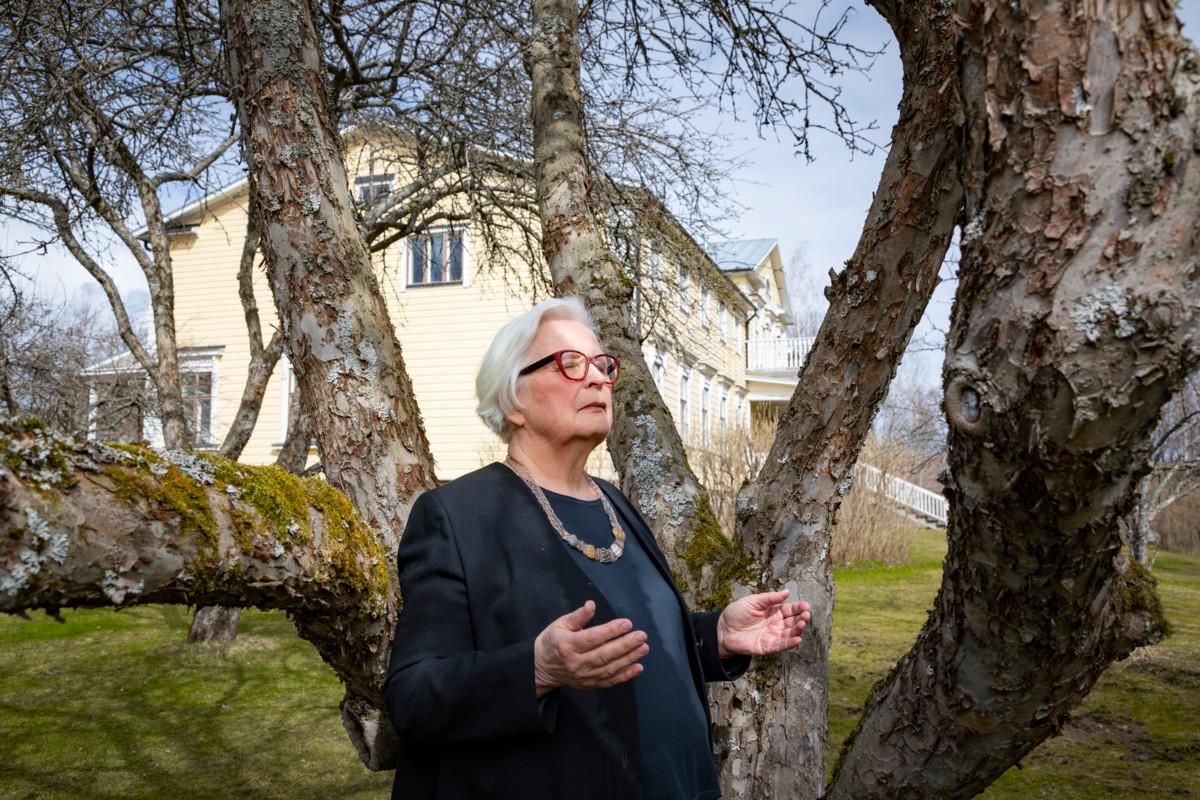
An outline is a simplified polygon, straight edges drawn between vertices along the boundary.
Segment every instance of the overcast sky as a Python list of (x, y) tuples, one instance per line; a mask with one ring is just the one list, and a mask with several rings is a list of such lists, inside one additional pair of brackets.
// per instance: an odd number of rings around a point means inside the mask
[[(778, 238), (785, 263), (800, 249), (811, 266), (813, 291), (822, 286), (829, 268), (839, 269), (853, 252), (887, 151), (881, 146), (874, 154), (852, 153), (834, 136), (816, 132), (812, 144), (815, 161), (809, 163), (794, 153), (790, 142), (767, 133), (761, 138), (751, 123), (713, 113), (704, 125), (720, 131), (731, 142), (732, 150), (747, 160), (747, 167), (736, 176), (733, 193), (746, 211), (727, 226), (735, 238)], [(852, 14), (844, 36), (864, 48), (886, 48), (867, 75), (850, 74), (842, 77), (843, 98), (853, 118), (862, 124), (873, 120), (878, 127), (871, 137), (885, 145), (896, 117), (901, 85), (901, 71), (895, 42), (882, 18), (861, 3), (851, 3)], [(45, 256), (30, 255), (19, 261), (20, 269), (37, 277), (41, 290), (69, 297), (83, 289), (100, 299), (99, 288), (69, 257), (53, 252)], [(936, 328), (945, 329), (954, 285), (945, 283), (937, 292), (916, 336), (929, 340), (937, 339)], [(115, 277), (124, 294), (144, 290), (144, 281), (129, 257), (118, 247), (112, 248)], [(940, 355), (927, 352), (908, 359), (906, 372), (927, 384), (940, 383)], [(1187, 32), (1195, 39), (1200, 27), (1200, 0), (1183, 0), (1179, 9)], [(9, 253), (17, 251), (29, 233), (10, 225), (0, 228), (0, 248)]]

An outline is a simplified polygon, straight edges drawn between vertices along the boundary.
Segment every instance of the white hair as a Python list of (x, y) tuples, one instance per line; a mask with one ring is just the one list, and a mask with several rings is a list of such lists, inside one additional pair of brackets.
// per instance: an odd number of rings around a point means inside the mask
[(516, 393), (520, 370), (525, 366), (523, 362), (542, 322), (547, 319), (567, 319), (583, 324), (595, 333), (594, 325), (584, 305), (576, 296), (545, 300), (507, 323), (497, 332), (482, 361), (476, 377), (477, 412), (486, 425), (505, 442), (509, 440), (514, 426), (506, 418), (507, 413), (522, 409)]

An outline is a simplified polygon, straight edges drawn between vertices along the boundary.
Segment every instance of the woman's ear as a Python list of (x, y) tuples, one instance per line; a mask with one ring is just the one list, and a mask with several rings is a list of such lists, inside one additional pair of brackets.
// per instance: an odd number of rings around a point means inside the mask
[(524, 427), (526, 422), (524, 414), (520, 411), (515, 410), (505, 413), (505, 418), (513, 427), (518, 428)]

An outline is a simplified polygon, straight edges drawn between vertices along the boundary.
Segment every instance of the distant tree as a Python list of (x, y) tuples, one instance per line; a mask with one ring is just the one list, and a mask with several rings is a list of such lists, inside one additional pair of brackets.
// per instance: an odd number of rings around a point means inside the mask
[(113, 327), (103, 314), (95, 308), (82, 303), (38, 297), (28, 286), (5, 282), (0, 284), (0, 408), (9, 418), (34, 417), (50, 428), (75, 437), (87, 437), (90, 425), (115, 428), (128, 413), (129, 404), (139, 405), (145, 401), (141, 391), (123, 393), (113, 384), (97, 384), (83, 373), (89, 365), (117, 353), (120, 345)]
[(1151, 468), (1139, 482), (1137, 502), (1127, 518), (1129, 547), (1134, 558), (1145, 564), (1151, 563), (1150, 548), (1162, 540), (1154, 525), (1155, 519), (1177, 503), (1200, 491), (1200, 374), (1194, 374), (1186, 381), (1181, 389), (1163, 409), (1161, 418), (1155, 431), (1150, 459)]

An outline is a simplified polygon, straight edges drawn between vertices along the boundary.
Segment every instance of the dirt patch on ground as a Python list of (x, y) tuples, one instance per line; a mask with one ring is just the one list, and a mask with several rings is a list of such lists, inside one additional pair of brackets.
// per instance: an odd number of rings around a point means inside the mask
[(1165, 651), (1148, 648), (1142, 648), (1137, 650), (1126, 660), (1117, 664), (1115, 668), (1125, 672), (1139, 673), (1151, 676), (1167, 684), (1200, 690), (1200, 666), (1177, 656), (1173, 657)]
[(1062, 736), (1072, 741), (1081, 742), (1085, 741), (1097, 744), (1118, 745), (1137, 755), (1150, 754), (1153, 750), (1153, 743), (1148, 730), (1130, 717), (1101, 710), (1094, 710), (1075, 715), (1064, 726), (1061, 732)]
[(1137, 763), (1153, 761), (1177, 763), (1200, 756), (1200, 737), (1190, 742), (1168, 746), (1154, 742), (1147, 729), (1129, 717), (1100, 710), (1081, 713), (1071, 718), (1062, 730), (1062, 736), (1068, 740), (1097, 746), (1118, 747), (1128, 752), (1120, 760)]

